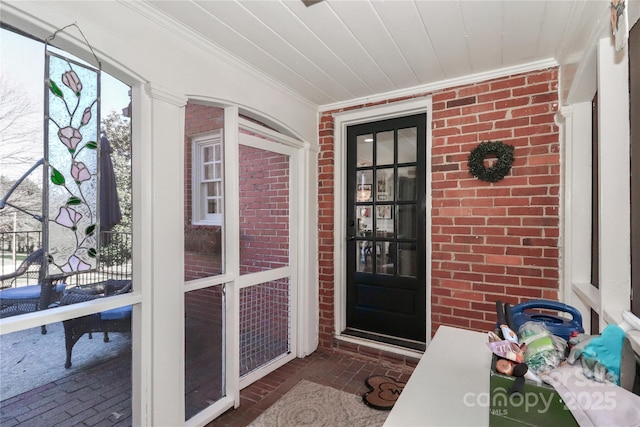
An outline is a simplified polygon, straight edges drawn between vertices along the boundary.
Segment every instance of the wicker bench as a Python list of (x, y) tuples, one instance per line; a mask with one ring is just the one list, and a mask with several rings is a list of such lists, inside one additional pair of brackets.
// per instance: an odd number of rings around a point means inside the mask
[[(53, 280), (44, 277), (42, 266), (44, 254), (43, 249), (38, 249), (27, 256), (14, 272), (0, 276), (0, 318), (23, 314), (45, 309), (58, 304), (66, 287), (65, 283), (57, 283)], [(46, 335), (46, 327), (42, 325), (42, 333)]]
[(60, 283), (52, 285), (45, 283), (33, 285), (23, 286), (1, 290), (0, 293), (0, 317), (8, 317), (14, 315), (27, 313), (39, 310), (42, 298), (42, 286), (52, 286), (51, 293), (48, 299), (48, 303), (44, 303), (48, 308), (50, 304), (60, 301), (66, 286), (64, 283)]
[[(65, 368), (71, 367), (71, 360), (73, 347), (84, 334), (88, 334), (91, 339), (93, 332), (103, 332), (105, 342), (109, 341), (109, 332), (131, 332), (131, 322), (132, 306), (125, 306), (69, 320), (63, 321), (65, 336), (66, 359)], [(111, 279), (88, 288), (84, 287), (72, 288), (61, 298), (60, 305), (68, 305), (125, 293), (131, 291), (131, 281)]]

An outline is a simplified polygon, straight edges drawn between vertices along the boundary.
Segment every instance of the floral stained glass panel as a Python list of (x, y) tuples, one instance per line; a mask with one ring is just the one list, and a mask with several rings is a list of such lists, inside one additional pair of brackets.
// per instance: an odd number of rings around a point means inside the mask
[(47, 196), (45, 205), (44, 248), (49, 257), (47, 276), (63, 276), (94, 269), (97, 265), (99, 220), (98, 213), (98, 178), (99, 152), (98, 148), (100, 72), (47, 51), (46, 62), (45, 133), (46, 137), (45, 150), (46, 163), (45, 189)]

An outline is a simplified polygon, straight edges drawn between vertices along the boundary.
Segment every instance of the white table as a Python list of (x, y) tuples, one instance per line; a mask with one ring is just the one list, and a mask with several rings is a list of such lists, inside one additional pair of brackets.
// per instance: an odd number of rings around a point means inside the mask
[(440, 326), (386, 420), (384, 427), (466, 426), (489, 426), (489, 377), (491, 353), (486, 344), (488, 340), (487, 334), (444, 326)]

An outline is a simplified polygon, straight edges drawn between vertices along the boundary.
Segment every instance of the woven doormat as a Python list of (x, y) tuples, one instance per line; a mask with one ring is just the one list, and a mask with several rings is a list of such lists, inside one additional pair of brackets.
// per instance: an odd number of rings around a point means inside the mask
[(391, 410), (399, 397), (406, 383), (404, 383), (387, 376), (370, 376), (365, 381), (365, 385), (370, 389), (362, 397), (365, 404), (373, 408), (381, 410)]
[(360, 400), (360, 396), (308, 381), (302, 380), (285, 394), (254, 421), (248, 426), (253, 427), (352, 427), (363, 427), (382, 426), (387, 418), (388, 413), (372, 409), (362, 404)]

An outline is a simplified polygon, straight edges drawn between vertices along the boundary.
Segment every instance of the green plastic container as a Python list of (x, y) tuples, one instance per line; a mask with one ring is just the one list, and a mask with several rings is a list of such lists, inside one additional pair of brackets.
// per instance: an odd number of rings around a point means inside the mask
[(490, 376), (490, 407), (489, 426), (556, 426), (571, 427), (579, 425), (556, 391), (552, 386), (543, 383), (539, 385), (532, 381), (526, 379), (522, 396), (510, 395), (509, 392), (516, 378), (499, 373), (495, 369), (497, 356), (493, 355)]

